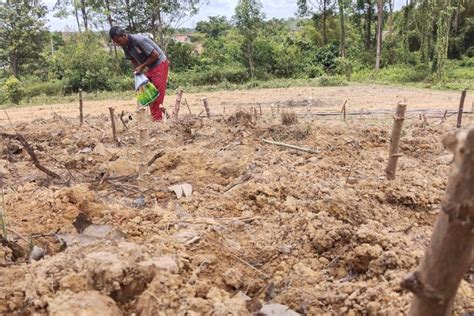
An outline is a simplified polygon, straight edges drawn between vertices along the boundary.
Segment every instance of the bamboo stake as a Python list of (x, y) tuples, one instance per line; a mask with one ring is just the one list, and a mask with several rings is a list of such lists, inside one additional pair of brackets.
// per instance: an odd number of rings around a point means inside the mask
[(283, 143), (279, 142), (272, 141), (264, 139), (262, 139), (262, 142), (269, 144), (287, 148), (293, 149), (305, 152), (312, 153), (320, 153), (316, 150), (297, 146)]
[(207, 98), (205, 96), (203, 99), (202, 97), (203, 104), (208, 118), (212, 117), (211, 116), (211, 114)]
[(183, 93), (183, 89), (180, 88), (178, 91), (176, 99), (175, 106), (173, 112), (173, 116), (175, 120), (178, 119), (178, 116), (180, 108), (181, 101)]
[(398, 158), (403, 156), (399, 154), (399, 144), (400, 138), (403, 122), (405, 118), (405, 114), (407, 105), (402, 103), (398, 103), (396, 113), (394, 119), (394, 123), (392, 131), (390, 149), (389, 159), (388, 164), (386, 170), (387, 179), (392, 180), (396, 179), (396, 169)]
[(113, 138), (115, 142), (118, 142), (116, 135), (116, 127), (115, 120), (114, 109), (113, 107), (109, 107), (110, 116), (112, 129)]
[(79, 105), (80, 123), (81, 127), (83, 123), (83, 102), (82, 93), (82, 89), (79, 89)]
[(459, 128), (460, 128), (462, 123), (462, 119), (464, 104), (467, 91), (465, 90), (463, 90), (461, 96), (459, 107), (458, 115), (457, 119), (457, 123), (456, 127)]
[(140, 190), (144, 191), (147, 188), (150, 175), (148, 171), (147, 159), (149, 154), (149, 148), (148, 129), (146, 126), (146, 108), (142, 107), (141, 108), (139, 104), (138, 113), (138, 118), (139, 140), (139, 150), (141, 154), (140, 156), (139, 171), (139, 175), (138, 179)]
[(459, 285), (464, 275), (472, 263), (474, 244), (474, 205), (473, 201), (474, 191), (474, 127), (449, 136), (444, 139), (443, 144), (454, 153), (454, 162), (448, 180), (447, 188), (429, 245), (417, 271), (411, 273), (402, 281), (401, 286), (414, 293), (409, 315), (414, 316), (443, 316), (452, 314), (455, 296)]

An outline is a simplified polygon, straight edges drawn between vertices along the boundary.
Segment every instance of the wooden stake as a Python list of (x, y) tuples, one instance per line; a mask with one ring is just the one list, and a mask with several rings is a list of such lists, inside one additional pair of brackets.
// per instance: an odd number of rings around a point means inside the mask
[(462, 123), (462, 119), (464, 104), (467, 91), (465, 90), (463, 90), (461, 96), (459, 108), (457, 120), (457, 128), (460, 128)]
[(110, 116), (112, 129), (113, 138), (115, 142), (118, 142), (116, 135), (116, 127), (115, 120), (114, 109), (113, 107), (109, 107)]
[(281, 104), (277, 103), (277, 112), (279, 115), (280, 111), (280, 105)]
[(388, 164), (386, 170), (387, 179), (392, 180), (396, 179), (396, 169), (398, 158), (403, 156), (399, 154), (399, 144), (402, 127), (405, 116), (407, 105), (402, 103), (398, 103), (396, 113), (394, 119), (394, 123), (391, 136), (391, 140), (389, 157)]
[(207, 98), (205, 96), (203, 99), (202, 97), (203, 104), (208, 118), (212, 117), (211, 116), (211, 114)]
[(256, 108), (253, 108), (253, 112), (255, 117), (255, 121), (257, 121), (258, 117), (257, 110)]
[(473, 201), (474, 193), (474, 128), (458, 132), (456, 135), (450, 135), (443, 140), (444, 145), (454, 153), (454, 161), (448, 181), (447, 188), (433, 232), (430, 244), (427, 249), (418, 270), (408, 275), (406, 279), (402, 281), (401, 286), (415, 294), (411, 306), (409, 315), (416, 316), (438, 316), (451, 315), (458, 286), (472, 262), (472, 257), (474, 246), (474, 205)]
[(261, 104), (258, 104), (259, 108), (259, 113), (261, 117), (263, 115), (262, 108)]
[(148, 182), (150, 175), (148, 169), (147, 161), (149, 153), (149, 148), (148, 129), (146, 125), (146, 108), (139, 105), (138, 112), (138, 118), (139, 142), (139, 150), (141, 154), (140, 156), (139, 171), (139, 175), (138, 180), (140, 189), (143, 191), (148, 187)]
[(82, 93), (82, 89), (79, 89), (79, 105), (80, 123), (81, 127), (83, 123), (83, 104)]
[(183, 93), (183, 89), (180, 88), (178, 91), (176, 99), (175, 106), (173, 112), (173, 116), (175, 120), (178, 119), (178, 116), (180, 108), (181, 101)]

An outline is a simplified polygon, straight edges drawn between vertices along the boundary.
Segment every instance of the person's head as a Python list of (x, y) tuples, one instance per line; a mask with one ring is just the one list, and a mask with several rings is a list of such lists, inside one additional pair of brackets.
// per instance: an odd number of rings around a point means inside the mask
[(128, 37), (126, 33), (121, 27), (117, 26), (113, 26), (109, 31), (109, 35), (113, 42), (121, 46), (126, 46), (128, 43)]

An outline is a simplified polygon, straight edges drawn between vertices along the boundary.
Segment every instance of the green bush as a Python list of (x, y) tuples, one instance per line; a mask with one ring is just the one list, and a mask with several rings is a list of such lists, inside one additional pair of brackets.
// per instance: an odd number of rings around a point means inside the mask
[(117, 77), (117, 76), (109, 78), (108, 83), (108, 89), (114, 91), (122, 91), (133, 90), (134, 88), (134, 80), (133, 76), (130, 75), (129, 77), (121, 76), (123, 77)]
[(353, 65), (350, 59), (340, 57), (336, 59), (335, 64), (335, 69), (337, 74), (345, 76), (347, 81), (350, 81), (351, 79), (352, 74), (353, 70)]
[(2, 87), (2, 91), (5, 96), (6, 100), (14, 104), (19, 104), (22, 98), (23, 98), (24, 90), (22, 86), (22, 82), (12, 75), (10, 78), (6, 80)]
[(338, 76), (326, 76), (326, 75), (319, 78), (319, 86), (345, 86), (349, 84), (345, 81), (345, 80)]
[(86, 91), (109, 90), (108, 81), (112, 76), (114, 64), (112, 58), (104, 47), (104, 44), (99, 37), (91, 33), (84, 33), (84, 34), (73, 37), (70, 43), (60, 49), (54, 57), (53, 62), (57, 78), (63, 80), (65, 84), (65, 88), (67, 92), (76, 91), (81, 88)]
[(185, 86), (194, 85), (198, 86), (207, 85), (215, 85), (225, 81), (232, 83), (243, 83), (249, 80), (249, 76), (247, 70), (241, 66), (214, 66), (206, 68), (194, 69), (189, 71), (178, 73), (171, 73), (169, 79), (169, 88), (176, 88), (179, 86)]
[[(467, 58), (462, 59), (462, 60), (459, 64), (460, 67), (468, 67), (471, 68), (472, 66), (474, 70), (474, 55), (473, 57)], [(473, 48), (473, 54), (474, 52), (474, 45)]]
[(25, 83), (24, 94), (26, 98), (30, 98), (41, 95), (52, 96), (63, 95), (64, 91), (64, 83), (59, 80), (55, 80), (44, 82), (40, 82), (28, 81), (28, 79), (22, 79)]
[(304, 72), (308, 78), (316, 78), (321, 76), (325, 74), (324, 70), (321, 66), (317, 65), (309, 65), (305, 68)]

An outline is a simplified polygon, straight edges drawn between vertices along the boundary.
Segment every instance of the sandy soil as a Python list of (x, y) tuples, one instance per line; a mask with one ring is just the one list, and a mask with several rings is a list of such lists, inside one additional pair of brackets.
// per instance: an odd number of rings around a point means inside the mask
[[(459, 93), (377, 86), (352, 86), (333, 88), (302, 88), (206, 93), (215, 115), (212, 119), (195, 117), (203, 110), (199, 100), (204, 94), (185, 95), (194, 115), (188, 115), (184, 105), (179, 120), (156, 124), (149, 122), (151, 152), (146, 160), (159, 153), (150, 166), (151, 180), (142, 196), (136, 175), (142, 154), (138, 149), (138, 132), (133, 101), (86, 102), (86, 124), (78, 126), (76, 103), (7, 110), (12, 123), (2, 116), (0, 130), (22, 134), (35, 151), (41, 164), (60, 175), (60, 179), (53, 179), (34, 167), (28, 154), (17, 140), (2, 139), (0, 170), (3, 174), (5, 212), (10, 243), (0, 246), (0, 315), (67, 315), (79, 310), (84, 315), (248, 315), (261, 310), (265, 315), (280, 308), (276, 315), (402, 315), (407, 313), (411, 295), (400, 288), (400, 282), (407, 273), (415, 269), (426, 247), (444, 193), (452, 155), (440, 144), (443, 137), (455, 128), (455, 116), (443, 120), (432, 112), (425, 121), (412, 111), (405, 123), (400, 146), (404, 156), (400, 158), (396, 181), (387, 181), (385, 175), (392, 118), (390, 112), (372, 116), (350, 116), (345, 123), (341, 116), (319, 117), (309, 113), (339, 111), (345, 100), (349, 111), (393, 109), (397, 102), (406, 99), (410, 109), (457, 110)], [(467, 273), (456, 298), (456, 315), (474, 311), (473, 273)], [(126, 128), (117, 120), (119, 144), (111, 138), (108, 106), (114, 106), (118, 115), (123, 110), (132, 116)], [(318, 153), (308, 153), (262, 144), (264, 138), (314, 149)], [(304, 113), (294, 125), (282, 125), (280, 115), (284, 112)], [(192, 186), (192, 195), (179, 197), (168, 187), (186, 183)], [(38, 261), (28, 259), (32, 245), (44, 249), (45, 257)], [(76, 218), (83, 213), (94, 223), (84, 230)], [(254, 117), (252, 107), (258, 108), (260, 102), (264, 114)], [(467, 115), (463, 124), (473, 124), (473, 119)], [(473, 98), (468, 96), (469, 109)]]

